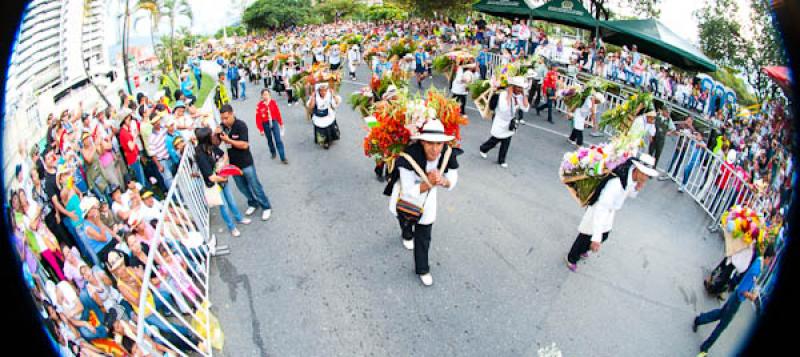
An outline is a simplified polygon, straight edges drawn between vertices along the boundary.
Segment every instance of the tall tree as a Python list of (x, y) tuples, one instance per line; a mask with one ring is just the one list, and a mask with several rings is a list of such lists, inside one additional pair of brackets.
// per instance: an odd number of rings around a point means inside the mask
[(752, 38), (748, 41), (745, 58), (744, 69), (747, 74), (746, 78), (755, 91), (757, 99), (761, 101), (768, 97), (774, 97), (777, 88), (761, 70), (764, 66), (779, 65), (787, 65), (787, 59), (781, 38), (773, 22), (773, 18), (767, 1), (759, 0), (751, 1), (750, 27)]
[[(164, 19), (168, 18), (169, 14), (162, 11), (162, 5), (160, 0), (138, 0), (135, 8), (137, 12), (144, 12), (145, 16), (136, 17), (133, 26), (136, 29), (139, 22), (144, 19), (148, 19), (150, 24), (150, 33), (151, 45), (154, 55), (157, 55), (162, 68), (167, 69), (168, 66), (164, 66), (164, 62), (172, 64), (170, 52), (163, 52), (159, 50), (159, 45), (156, 44), (155, 35), (159, 30), (159, 25)], [(177, 86), (178, 84), (172, 77), (167, 75), (168, 80)], [(168, 70), (164, 70), (164, 74), (168, 74)], [(158, 54), (167, 55), (163, 57)]]
[[(92, 74), (90, 72), (90, 66), (91, 58), (87, 59), (82, 58), (83, 66), (84, 73), (87, 79), (90, 84), (95, 90), (108, 107), (112, 106), (110, 102), (99, 87), (94, 81)], [(85, 53), (83, 46), (85, 42), (83, 41), (84, 27), (86, 22), (86, 18), (90, 16), (91, 6), (96, 0), (84, 0), (83, 5), (83, 10), (81, 18), (81, 57), (83, 57)]]
[(170, 62), (176, 78), (180, 78), (178, 70), (179, 65), (183, 63), (183, 60), (178, 60), (177, 56), (178, 52), (178, 48), (175, 46), (183, 46), (180, 44), (176, 44), (175, 39), (176, 23), (180, 17), (188, 19), (190, 23), (193, 22), (193, 15), (191, 7), (186, 0), (164, 0), (163, 5), (163, 10), (168, 15), (170, 27), (169, 42), (169, 46)]
[(734, 67), (740, 67), (744, 65), (744, 59), (747, 52), (746, 41), (741, 35), (741, 25), (731, 14), (738, 13), (738, 3), (734, 0), (708, 0), (705, 5), (693, 13), (698, 21), (698, 32), (701, 48), (707, 56), (723, 66)]
[(257, 0), (245, 9), (242, 15), (242, 22), (250, 29), (280, 29), (295, 25), (302, 25), (312, 14), (311, 5), (309, 0)]
[(124, 0), (124, 12), (122, 34), (122, 45), (121, 47), (124, 77), (128, 94), (132, 94), (133, 93), (130, 81), (130, 77), (128, 65), (128, 45), (130, 33), (130, 16), (131, 18), (130, 0)]

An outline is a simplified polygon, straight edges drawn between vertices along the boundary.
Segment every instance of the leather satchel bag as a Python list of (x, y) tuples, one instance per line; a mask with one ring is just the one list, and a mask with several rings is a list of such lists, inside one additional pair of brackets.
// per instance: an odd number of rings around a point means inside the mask
[[(415, 224), (419, 222), (424, 211), (424, 206), (430, 192), (429, 188), (421, 207), (411, 202), (398, 197), (398, 201), (396, 205), (397, 216), (409, 224)], [(433, 185), (429, 181), (425, 172), (416, 162), (411, 156), (404, 152), (399, 155), (404, 157), (411, 165), (414, 170), (432, 190)], [(452, 148), (447, 145), (447, 150), (439, 172), (444, 172), (444, 170), (447, 166), (452, 153)]]

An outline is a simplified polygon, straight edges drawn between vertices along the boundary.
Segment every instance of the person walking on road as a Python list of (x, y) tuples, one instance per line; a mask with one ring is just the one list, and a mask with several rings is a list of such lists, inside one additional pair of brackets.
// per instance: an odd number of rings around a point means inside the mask
[(568, 141), (580, 147), (583, 145), (583, 131), (587, 120), (594, 122), (597, 114), (597, 106), (605, 101), (602, 93), (595, 92), (584, 101), (583, 105), (575, 110), (572, 115), (573, 123), (573, 128)]
[(239, 176), (234, 176), (235, 183), (240, 192), (244, 195), (248, 202), (248, 207), (244, 215), (252, 215), (258, 206), (262, 208), (262, 220), (268, 220), (271, 215), (271, 206), (268, 198), (265, 193), (254, 166), (254, 161), (249, 148), (248, 128), (245, 122), (236, 118), (233, 113), (233, 109), (229, 104), (222, 107), (220, 113), (222, 120), (221, 127), (218, 127), (217, 132), (222, 143), (226, 144), (228, 147), (227, 153), (231, 164), (242, 170), (243, 175)]
[(214, 103), (217, 109), (222, 108), (223, 105), (230, 103), (230, 97), (227, 89), (224, 84), (225, 84), (226, 74), (222, 71), (218, 73), (218, 81), (219, 85), (217, 85), (214, 97)]
[(757, 257), (752, 263), (740, 281), (736, 289), (728, 298), (724, 305), (720, 308), (709, 311), (696, 316), (693, 322), (692, 327), (693, 332), (697, 332), (697, 327), (706, 324), (717, 321), (719, 322), (707, 339), (702, 343), (698, 357), (705, 357), (712, 346), (733, 319), (741, 304), (746, 299), (754, 302), (758, 297), (758, 289), (756, 282), (760, 275), (764, 267), (769, 267), (775, 254), (773, 245), (768, 245), (764, 252), (763, 257)]
[(587, 258), (589, 249), (594, 252), (599, 251), (601, 244), (606, 241), (612, 228), (616, 211), (620, 210), (628, 197), (635, 197), (643, 188), (646, 182), (652, 177), (657, 177), (660, 173), (654, 168), (655, 162), (653, 157), (643, 153), (638, 159), (634, 158), (630, 159), (613, 170), (612, 174), (603, 179), (597, 187), (594, 195), (589, 201), (588, 207), (578, 227), (578, 234), (568, 254), (565, 258), (567, 267), (573, 272), (577, 271), (577, 262), (582, 258)]
[(360, 61), (361, 55), (358, 46), (352, 45), (348, 51), (347, 55), (348, 57), (348, 64), (349, 74), (352, 81), (356, 80), (356, 70), (358, 65)]
[(314, 138), (315, 142), (327, 150), (334, 141), (339, 140), (339, 130), (335, 115), (335, 110), (341, 101), (341, 98), (330, 90), (327, 82), (323, 82), (315, 84), (315, 91), (310, 97), (306, 107), (312, 111), (312, 120), (314, 128)]
[(228, 68), (227, 72), (227, 76), (230, 82), (231, 93), (234, 100), (238, 99), (239, 95), (239, 88), (238, 83), (239, 79), (239, 74), (238, 69), (235, 62), (231, 62)]
[(488, 152), (494, 148), (499, 142), (501, 144), (498, 158), (498, 162), (502, 168), (507, 168), (506, 158), (509, 148), (511, 139), (515, 132), (516, 128), (516, 114), (518, 110), (527, 112), (530, 107), (527, 99), (523, 92), (526, 82), (523, 77), (512, 77), (509, 81), (509, 87), (499, 95), (490, 133), (490, 138), (480, 146), (479, 153), (484, 159), (488, 157)]
[(545, 97), (545, 102), (536, 107), (536, 112), (537, 116), (540, 115), (540, 111), (546, 107), (548, 114), (547, 121), (552, 124), (554, 123), (552, 119), (552, 113), (553, 101), (555, 100), (555, 96), (557, 85), (557, 64), (552, 64), (550, 71), (547, 72), (542, 83), (542, 93)]
[(268, 147), (270, 151), (272, 159), (276, 159), (276, 148), (281, 160), (284, 164), (288, 164), (282, 139), (285, 132), (281, 114), (276, 101), (271, 96), (269, 90), (265, 88), (261, 92), (261, 96), (262, 100), (257, 104), (256, 115), (256, 121), (258, 129), (261, 135), (266, 135), (267, 139)]
[[(430, 119), (422, 127), (419, 135), (410, 137), (417, 142), (408, 146), (396, 161), (396, 169), (391, 172), (384, 194), (390, 195), (389, 209), (399, 220), (403, 245), (414, 253), (415, 271), (424, 285), (429, 287), (433, 282), (429, 262), (429, 255), (432, 227), (437, 215), (437, 188), (442, 187), (450, 191), (456, 186), (458, 179), (458, 167), (457, 156), (463, 152), (459, 149), (453, 148), (448, 144), (455, 137), (444, 135), (444, 125), (438, 119)], [(413, 211), (416, 207), (416, 214), (409, 213), (409, 208)]]

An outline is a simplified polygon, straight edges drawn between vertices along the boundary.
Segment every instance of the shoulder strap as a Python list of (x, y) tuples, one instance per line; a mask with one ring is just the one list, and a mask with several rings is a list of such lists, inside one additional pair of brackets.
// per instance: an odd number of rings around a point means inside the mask
[(404, 152), (400, 153), (400, 155), (408, 161), (417, 174), (421, 177), (424, 182), (430, 186), (432, 186), (425, 173), (425, 172), (416, 162), (411, 156)]
[(452, 153), (452, 149), (453, 148), (448, 145), (446, 145), (447, 148), (442, 162), (439, 171), (440, 173), (444, 174), (446, 168), (447, 168)]

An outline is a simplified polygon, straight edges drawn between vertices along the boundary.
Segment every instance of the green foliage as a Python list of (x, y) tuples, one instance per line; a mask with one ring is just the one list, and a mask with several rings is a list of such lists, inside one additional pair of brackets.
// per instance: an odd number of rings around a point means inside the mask
[(362, 2), (350, 0), (328, 0), (314, 7), (314, 11), (315, 11), (322, 16), (324, 23), (332, 22), (338, 19), (349, 19), (358, 18), (367, 12), (367, 6)]
[(474, 81), (467, 86), (468, 90), (469, 90), (470, 96), (473, 100), (477, 98), (487, 90), (491, 87), (490, 80), (477, 80), (479, 81)]
[[(225, 30), (229, 36), (244, 36), (247, 34), (247, 30), (245, 26), (240, 24), (236, 26), (225, 26)], [(222, 39), (224, 33), (221, 27), (214, 35), (214, 39)]]
[(731, 14), (735, 14), (739, 10), (736, 0), (711, 0), (702, 8), (697, 10), (694, 14), (698, 21), (698, 32), (701, 48), (707, 56), (723, 66), (744, 66), (746, 49), (746, 40), (740, 36), (741, 26)]
[(758, 101), (753, 94), (748, 89), (744, 80), (736, 76), (737, 73), (734, 69), (726, 67), (721, 67), (716, 72), (710, 73), (711, 77), (725, 86), (732, 89), (736, 94), (738, 103), (747, 106), (754, 104)]
[(371, 21), (396, 20), (404, 20), (408, 19), (409, 15), (407, 11), (393, 4), (385, 4), (368, 7), (364, 13), (360, 15), (360, 20)]
[(293, 25), (299, 25), (307, 23), (309, 19), (313, 19), (312, 10), (309, 0), (258, 0), (245, 9), (242, 18), (242, 22), (246, 25), (248, 29), (278, 29), (287, 27)]
[[(206, 73), (202, 73), (202, 87), (199, 88), (195, 87), (194, 94), (197, 98), (197, 102), (194, 104), (196, 108), (200, 108), (205, 102), (209, 95), (211, 90), (215, 83), (216, 79)], [(170, 91), (170, 96), (178, 89), (180, 88), (180, 83), (173, 74), (170, 74), (166, 83)], [(190, 76), (192, 81), (194, 81), (194, 75)], [(224, 83), (220, 83), (220, 85), (225, 85)]]
[(434, 14), (447, 16), (453, 18), (463, 17), (472, 10), (473, 1), (455, 0), (393, 0), (393, 2), (403, 8), (413, 12), (414, 16), (427, 17), (432, 17)]

